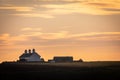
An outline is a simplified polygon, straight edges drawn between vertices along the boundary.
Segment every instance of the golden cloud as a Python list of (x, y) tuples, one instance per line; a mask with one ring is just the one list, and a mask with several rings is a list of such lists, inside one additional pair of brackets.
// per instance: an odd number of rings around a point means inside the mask
[[(28, 7), (24, 4), (20, 6), (20, 4), (18, 7), (18, 4), (10, 4), (15, 6), (1, 6), (0, 9), (7, 10), (13, 10), (17, 11), (18, 13), (15, 13), (11, 14), (17, 16), (30, 17), (34, 17), (49, 18), (54, 18), (55, 15), (57, 15), (71, 14), (78, 13), (88, 14), (97, 15), (104, 15), (119, 14), (120, 12), (120, 4), (119, 6), (120, 0), (38, 0), (39, 1), (38, 4), (34, 4), (35, 1), (33, 0), (33, 4), (31, 6), (33, 7), (28, 6)], [(42, 1), (46, 2), (46, 4), (41, 4)], [(27, 4), (31, 4), (31, 2), (27, 2)], [(65, 4), (59, 4), (59, 2), (61, 3), (61, 2)], [(54, 1), (55, 1), (58, 3), (54, 3)], [(51, 3), (48, 2), (51, 1)], [(19, 13), (19, 12), (21, 12), (23, 13)], [(43, 9), (44, 7), (44, 11)]]
[[(42, 7), (49, 8), (48, 13), (53, 14), (64, 14), (79, 13), (83, 13), (95, 15), (104, 15), (115, 14), (119, 14), (120, 12), (119, 13), (120, 6), (119, 4), (120, 0), (115, 1), (113, 0), (104, 0), (106, 1), (98, 0), (82, 0), (84, 2), (81, 2), (81, 0), (63, 0), (64, 1), (79, 1), (77, 2), (70, 3), (66, 4), (62, 4), (56, 5), (58, 4), (52, 4), (42, 5)], [(112, 9), (111, 11), (109, 10), (109, 11), (105, 9)]]
[(22, 28), (21, 31), (41, 31), (41, 28), (37, 28), (25, 27), (26, 28)]
[(13, 6), (9, 7), (0, 7), (0, 9), (6, 10), (10, 10), (21, 11), (31, 11), (35, 8), (31, 7), (22, 7)]
[(115, 40), (119, 41), (120, 39), (120, 32), (94, 32), (90, 33), (85, 33), (83, 34), (71, 35), (72, 39), (73, 37), (78, 40), (88, 40), (91, 41), (89, 40), (93, 41), (97, 40), (102, 41), (113, 41), (111, 40), (115, 41)]
[(16, 14), (11, 14), (17, 16), (30, 17), (37, 17), (46, 18), (50, 19), (48, 18), (54, 18), (54, 16), (47, 14), (35, 13), (20, 13)]
[(67, 40), (69, 44), (69, 40), (73, 42), (76, 42), (76, 40), (79, 41), (120, 41), (120, 32), (94, 32), (90, 33), (74, 34), (70, 34), (69, 32), (65, 31), (60, 31), (62, 32), (54, 33), (50, 33), (34, 32), (30, 32), (26, 34), (25, 33), (21, 35), (13, 36), (8, 35), (10, 34), (4, 34), (0, 35), (0, 41), (2, 40), (5, 42), (1, 44), (3, 44), (7, 45), (5, 44), (12, 45), (16, 45), (16, 43), (22, 42), (23, 44), (25, 43), (29, 43), (34, 42), (38, 44), (42, 39), (42, 45), (43, 43), (47, 44), (46, 41), (48, 42), (52, 40), (57, 40), (55, 41), (59, 43), (60, 40), (64, 41), (64, 40), (66, 41)]
[(0, 40), (5, 40), (9, 38), (9, 34), (5, 33), (0, 35)]

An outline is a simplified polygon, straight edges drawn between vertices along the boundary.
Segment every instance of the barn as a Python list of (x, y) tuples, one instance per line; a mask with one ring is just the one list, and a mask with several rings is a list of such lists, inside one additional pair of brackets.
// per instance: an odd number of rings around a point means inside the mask
[(73, 57), (71, 56), (56, 56), (52, 59), (56, 62), (73, 62)]

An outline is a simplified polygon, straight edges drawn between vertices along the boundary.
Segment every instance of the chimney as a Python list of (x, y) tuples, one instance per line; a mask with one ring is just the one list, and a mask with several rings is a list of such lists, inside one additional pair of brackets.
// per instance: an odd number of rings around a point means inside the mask
[(24, 52), (26, 55), (27, 51), (27, 50), (25, 50)]
[(29, 49), (29, 53), (31, 53), (31, 49)]
[(35, 53), (35, 49), (33, 49), (32, 52)]

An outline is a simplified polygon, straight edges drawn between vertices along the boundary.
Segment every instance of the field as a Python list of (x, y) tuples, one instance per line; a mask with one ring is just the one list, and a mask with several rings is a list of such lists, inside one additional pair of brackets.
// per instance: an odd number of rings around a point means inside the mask
[(78, 63), (78, 62), (76, 63), (8, 63), (0, 64), (0, 80), (69, 80), (67, 79), (72, 80), (120, 80), (120, 62), (84, 62)]

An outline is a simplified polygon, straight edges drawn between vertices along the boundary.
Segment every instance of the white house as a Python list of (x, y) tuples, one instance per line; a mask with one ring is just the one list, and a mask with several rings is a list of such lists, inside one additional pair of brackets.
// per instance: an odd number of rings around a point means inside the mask
[(28, 51), (26, 49), (24, 52), (19, 58), (19, 61), (24, 61), (28, 62), (37, 61), (43, 61), (43, 57), (42, 59), (41, 56), (34, 50), (36, 49), (31, 50), (33, 51), (31, 52), (30, 48)]

